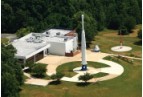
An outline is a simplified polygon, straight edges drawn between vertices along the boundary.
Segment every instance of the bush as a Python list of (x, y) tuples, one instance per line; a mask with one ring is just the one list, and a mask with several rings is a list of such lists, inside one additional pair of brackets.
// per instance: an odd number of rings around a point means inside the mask
[(142, 30), (141, 28), (138, 32), (138, 36), (136, 36), (140, 39), (142, 39)]
[(31, 72), (33, 76), (40, 78), (44, 77), (47, 69), (46, 70), (46, 66), (48, 65), (44, 64), (36, 63), (38, 64), (33, 64), (35, 65), (31, 68), (32, 72)]
[(17, 31), (16, 34), (18, 38), (19, 36), (19, 38), (24, 36), (30, 33), (32, 33), (30, 32), (34, 29), (31, 27), (25, 27), (27, 28), (22, 28)]
[(51, 75), (51, 77), (50, 78), (57, 81), (61, 81), (59, 80), (65, 75), (63, 74), (58, 72), (55, 74)]
[(87, 81), (93, 78), (93, 75), (89, 74), (90, 73), (86, 73), (83, 75), (79, 76), (79, 80), (81, 80), (85, 82), (86, 84), (87, 82)]

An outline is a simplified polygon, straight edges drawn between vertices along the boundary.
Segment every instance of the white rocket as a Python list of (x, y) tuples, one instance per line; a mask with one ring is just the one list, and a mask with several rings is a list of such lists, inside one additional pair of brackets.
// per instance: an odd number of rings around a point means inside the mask
[(86, 55), (86, 40), (85, 36), (84, 23), (84, 17), (83, 13), (81, 17), (82, 19), (82, 32), (81, 36), (82, 40), (81, 38), (81, 43), (82, 57), (82, 69), (80, 70), (87, 70), (87, 66)]

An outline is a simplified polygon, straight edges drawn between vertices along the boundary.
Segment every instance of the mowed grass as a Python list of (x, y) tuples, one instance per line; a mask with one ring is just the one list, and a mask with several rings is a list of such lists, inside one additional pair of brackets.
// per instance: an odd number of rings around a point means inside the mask
[[(47, 85), (46, 87), (30, 85), (24, 85), (21, 87), (22, 89), (20, 93), (20, 97), (141, 97), (142, 95), (142, 62), (139, 60), (134, 60), (132, 64), (120, 59), (107, 57), (105, 59), (109, 60), (114, 61), (120, 64), (124, 67), (124, 71), (122, 75), (113, 79), (96, 83), (92, 83), (86, 86), (78, 86), (77, 83), (67, 82), (63, 82), (62, 80), (62, 83), (57, 85)], [(99, 35), (95, 37), (95, 39), (90, 46), (92, 49), (96, 43), (97, 44), (100, 46), (102, 52), (119, 54), (114, 52), (110, 51), (111, 47), (119, 45), (119, 37), (116, 30), (109, 30), (105, 29), (107, 30), (102, 31)], [(135, 28), (135, 32), (129, 35), (123, 36), (123, 44), (127, 46), (131, 46), (133, 49), (132, 51), (124, 53), (118, 53), (120, 54), (129, 55), (133, 55), (137, 57), (141, 57), (141, 45), (135, 44), (139, 41), (141, 41), (135, 36), (137, 36), (137, 32), (141, 25), (139, 25)], [(67, 70), (65, 71), (71, 71), (69, 70), (70, 66), (68, 65), (66, 65), (65, 69)], [(81, 66), (81, 62), (77, 65)], [(73, 65), (73, 67), (71, 66), (73, 69), (74, 67)]]
[[(73, 69), (77, 67), (81, 67), (81, 61), (75, 61), (77, 62), (73, 62), (65, 63), (61, 65), (56, 69), (58, 71), (56, 72), (61, 72), (65, 74), (65, 76), (70, 77), (72, 77), (78, 73), (73, 72)], [(88, 66), (90, 66), (96, 68), (108, 67), (110, 66), (102, 63), (88, 61)]]
[(131, 64), (122, 60), (120, 60), (112, 59), (108, 57), (104, 59), (106, 59), (120, 63), (124, 68), (124, 73), (120, 76), (116, 78), (109, 80), (96, 83), (92, 83), (86, 86), (78, 86), (77, 83), (67, 82), (62, 82), (61, 84), (57, 85), (47, 85), (46, 87), (30, 85), (23, 85), (22, 87), (22, 91), (20, 92), (20, 96), (23, 97), (141, 97), (142, 91), (142, 70), (141, 61), (137, 60), (134, 60), (133, 64)]
[(117, 30), (113, 30), (105, 29), (104, 31), (98, 32), (100, 33), (96, 36), (95, 37), (94, 41), (92, 41), (90, 45), (90, 49), (93, 49), (96, 44), (99, 45), (100, 48), (102, 52), (108, 53), (119, 54), (130, 56), (138, 57), (142, 57), (142, 45), (138, 43), (140, 43), (140, 39), (138, 38), (137, 37), (138, 30), (141, 28), (141, 25), (137, 25), (135, 28), (134, 30), (133, 28), (133, 33), (132, 33), (128, 35), (124, 35), (122, 39), (123, 39), (123, 44), (124, 46), (128, 46), (132, 47), (132, 50), (128, 52), (120, 53), (115, 52), (111, 51), (111, 48), (115, 46), (119, 46), (120, 44), (120, 35), (117, 34), (118, 31)]
[(96, 78), (101, 77), (108, 75), (108, 73), (100, 72), (99, 73), (92, 75)]

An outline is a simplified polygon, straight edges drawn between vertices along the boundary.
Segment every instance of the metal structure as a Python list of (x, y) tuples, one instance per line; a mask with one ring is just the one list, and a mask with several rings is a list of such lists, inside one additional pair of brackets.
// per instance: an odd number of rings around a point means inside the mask
[(122, 49), (123, 43), (122, 38), (122, 34), (120, 29), (120, 49)]
[(82, 37), (81, 43), (82, 57), (82, 69), (80, 69), (84, 71), (87, 70), (87, 66), (86, 55), (86, 40), (85, 36), (84, 23), (84, 17), (83, 13), (81, 17), (82, 19), (82, 32), (81, 36), (82, 34), (81, 39)]

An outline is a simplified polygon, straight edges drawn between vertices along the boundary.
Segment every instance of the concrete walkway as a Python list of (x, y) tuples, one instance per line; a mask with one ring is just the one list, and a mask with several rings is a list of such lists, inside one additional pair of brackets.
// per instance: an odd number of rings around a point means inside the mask
[[(88, 81), (90, 82), (94, 82), (107, 80), (112, 79), (116, 77), (121, 75), (124, 71), (123, 67), (121, 65), (111, 61), (105, 60), (103, 60), (103, 58), (110, 55), (117, 56), (117, 55), (110, 54), (99, 52), (93, 52), (88, 50), (86, 51), (87, 57), (87, 61), (90, 61), (103, 63), (109, 65), (110, 67), (99, 68), (87, 67), (91, 69), (89, 69), (89, 73), (94, 74), (101, 72), (107, 73), (109, 74), (103, 77), (95, 78), (94, 78)], [(56, 68), (61, 65), (65, 63), (71, 62), (74, 61), (81, 61), (81, 53), (73, 57), (60, 56), (54, 55), (49, 55), (36, 63), (41, 63), (48, 64), (47, 69), (47, 70), (46, 74), (50, 76), (51, 75), (56, 73)], [(53, 80), (49, 80), (37, 79), (33, 78), (30, 76), (26, 74), (29, 78), (30, 79), (27, 79), (25, 83), (30, 84), (46, 86), (48, 83), (52, 81)], [(82, 82), (78, 80), (78, 78), (79, 76), (84, 74), (86, 72), (77, 72), (77, 75), (74, 76), (70, 78), (71, 77), (64, 77), (60, 80), (75, 82)], [(126, 57), (130, 58), (137, 59), (141, 60), (141, 58), (137, 58), (125, 56)]]
[(25, 83), (27, 84), (36, 85), (42, 86), (46, 86), (53, 80), (48, 80), (35, 78), (28, 78), (30, 79), (26, 79)]
[[(132, 57), (128, 56), (120, 55), (120, 56), (132, 59), (141, 60), (143, 59), (141, 58)], [(113, 54), (111, 55), (113, 56), (117, 56), (119, 55)]]
[[(47, 75), (51, 75), (56, 73), (56, 68), (61, 65), (65, 63), (76, 61), (81, 61), (81, 53), (73, 57), (60, 56), (56, 56), (52, 55), (46, 57), (39, 61), (37, 62), (40, 63), (48, 64), (47, 69), (46, 75), (47, 73)], [(89, 51), (89, 50), (86, 51), (87, 57), (87, 61), (97, 61), (109, 55), (110, 55), (110, 54), (98, 52), (99, 53)]]
[(95, 78), (94, 78), (88, 81), (88, 82), (92, 82), (101, 81), (112, 79), (122, 74), (124, 70), (122, 66), (114, 62), (106, 60), (100, 59), (102, 60), (97, 61), (97, 62), (106, 64), (110, 66), (111, 67), (96, 68), (90, 67), (89, 66), (88, 71), (77, 71), (81, 69), (81, 67), (80, 67), (76, 69), (76, 73), (78, 73), (78, 74), (70, 78), (68, 77), (63, 77), (61, 80), (73, 82), (83, 82), (79, 80), (78, 81), (78, 77), (85, 74), (85, 73), (96, 74), (100, 72), (107, 73), (109, 74), (103, 77)]
[(35, 78), (31, 77), (32, 76), (28, 73), (24, 73), (24, 75), (28, 77), (25, 82), (25, 84), (37, 85), (42, 86), (46, 86), (53, 80), (48, 80)]
[[(111, 54), (104, 53), (98, 52), (93, 52), (88, 50), (86, 51), (87, 57), (87, 61), (90, 61), (103, 63), (109, 65), (110, 67), (101, 68), (95, 69), (97, 68), (93, 68), (93, 69), (89, 71), (89, 73), (94, 74), (101, 72), (104, 72), (110, 74), (108, 75), (100, 78), (96, 78), (96, 81), (95, 79), (91, 79), (90, 82), (100, 81), (107, 80), (114, 78), (122, 74), (124, 70), (122, 66), (116, 63), (111, 61), (103, 60), (104, 57), (111, 55)], [(46, 57), (39, 61), (37, 62), (41, 63), (48, 64), (47, 69), (48, 69), (46, 73), (47, 75), (51, 75), (55, 73), (56, 73), (56, 68), (61, 65), (65, 63), (71, 62), (74, 61), (81, 61), (81, 53), (73, 57), (57, 56), (51, 55)], [(74, 76), (70, 78), (68, 77), (64, 77), (60, 80), (75, 82), (82, 82), (78, 80), (78, 78), (79, 76), (84, 74), (85, 73), (77, 72), (77, 75)]]

